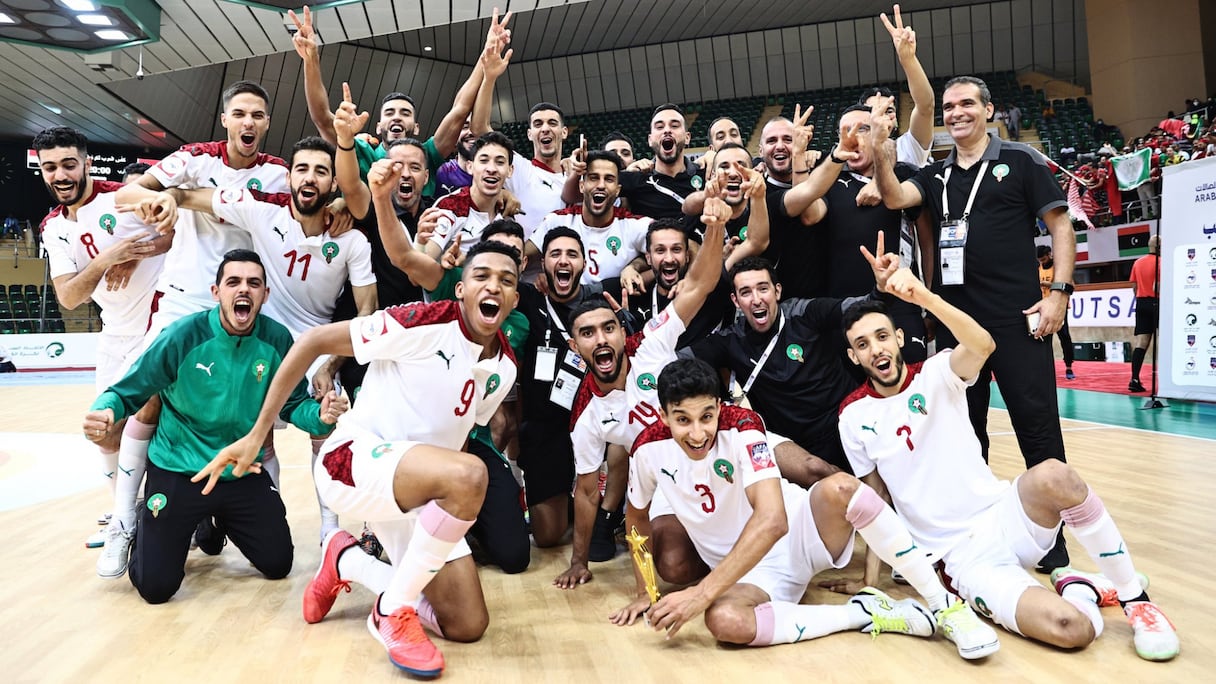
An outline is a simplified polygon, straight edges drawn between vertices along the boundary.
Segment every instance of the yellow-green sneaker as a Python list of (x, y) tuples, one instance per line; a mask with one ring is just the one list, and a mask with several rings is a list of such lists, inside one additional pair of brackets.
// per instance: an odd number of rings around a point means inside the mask
[(962, 658), (972, 660), (986, 657), (998, 651), (1000, 646), (998, 637), (994, 629), (978, 617), (967, 603), (957, 598), (953, 605), (936, 613), (936, 621), (946, 638), (955, 643), (959, 654)]
[(869, 632), (875, 639), (880, 633), (887, 632), (900, 633), (924, 637), (931, 637), (935, 631), (932, 615), (920, 603), (913, 599), (896, 600), (885, 593), (872, 587), (866, 587), (850, 599), (848, 603), (857, 604), (870, 618), (869, 623), (860, 629), (864, 632)]

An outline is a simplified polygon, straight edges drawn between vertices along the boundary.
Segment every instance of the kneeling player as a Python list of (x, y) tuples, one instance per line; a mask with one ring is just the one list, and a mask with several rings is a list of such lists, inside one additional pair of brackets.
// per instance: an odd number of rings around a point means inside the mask
[(943, 629), (966, 658), (983, 657), (999, 647), (994, 631), (979, 621), (964, 603), (950, 604), (950, 598), (923, 555), (907, 552), (916, 546), (892, 509), (869, 487), (846, 473), (837, 473), (811, 486), (810, 493), (782, 479), (769, 450), (760, 416), (747, 409), (721, 405), (718, 395), (719, 377), (703, 360), (687, 359), (668, 364), (658, 380), (661, 422), (646, 429), (635, 442), (630, 467), (627, 523), (648, 534), (648, 508), (657, 489), (661, 491), (702, 558), (713, 569), (698, 585), (667, 595), (652, 606), (638, 572), (639, 598), (609, 617), (615, 624), (629, 624), (649, 609), (649, 625), (673, 635), (685, 623), (703, 612), (708, 629), (718, 641), (756, 646), (796, 642), (846, 630), (904, 633), (927, 637), (935, 633), (934, 617), (912, 598), (897, 602), (876, 589), (865, 588), (844, 605), (799, 605), (810, 579), (821, 570), (844, 567), (852, 559), (854, 528), (880, 557), (894, 564), (929, 603)]

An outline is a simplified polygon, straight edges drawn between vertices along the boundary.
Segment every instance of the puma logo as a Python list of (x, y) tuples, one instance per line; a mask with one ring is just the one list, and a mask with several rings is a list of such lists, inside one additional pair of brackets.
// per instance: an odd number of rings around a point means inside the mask
[(212, 362), (212, 363), (205, 366), (200, 363), (196, 363), (196, 369), (202, 370), (206, 372), (209, 377), (212, 377), (212, 369), (216, 362)]
[(842, 178), (838, 178), (836, 182), (840, 183), (846, 187), (847, 188), (849, 187), (850, 179)]
[(862, 431), (869, 431), (877, 435), (876, 427), (876, 423), (870, 426), (862, 425), (861, 428)]
[(925, 341), (921, 338), (913, 336), (909, 339), (913, 342), (918, 343), (923, 347), (927, 346)]
[(64, 235), (60, 235), (59, 234), (58, 239), (68, 244), (70, 244), (70, 240), (68, 236)]
[(1125, 555), (1125, 553), (1122, 542), (1119, 546), (1116, 552), (1111, 552), (1099, 553), (1099, 558), (1105, 558), (1112, 557), (1120, 555)]
[(667, 476), (672, 480), (673, 484), (676, 482), (675, 473), (678, 472), (678, 469), (672, 472), (667, 471), (665, 468), (660, 468), (661, 473)]
[(280, 236), (281, 240), (285, 242), (285, 232), (281, 230), (276, 226), (271, 229)]
[(896, 552), (895, 557), (900, 558), (917, 549), (917, 546), (914, 542), (911, 547), (907, 549), (902, 551)]
[(803, 638), (806, 626), (799, 625), (795, 622), (795, 627), (798, 633), (798, 634), (794, 641), (795, 643), (799, 641)]
[(134, 468), (130, 469), (124, 469), (121, 465), (117, 465), (118, 469), (124, 474), (128, 476), (132, 476), (133, 474)]
[(445, 361), (448, 369), (450, 370), (450, 366), (451, 360), (455, 357), (450, 357), (445, 354), (442, 350), (438, 350), (435, 354)]
[(602, 425), (606, 425), (615, 422), (619, 422), (619, 420), (614, 417), (611, 413), (608, 418), (600, 420)]
[(539, 181), (546, 187), (551, 190), (553, 190), (554, 186), (551, 181), (543, 179)]
[(117, 474), (114, 472), (108, 472), (104, 474), (106, 478), (111, 479), (113, 479), (115, 474)]

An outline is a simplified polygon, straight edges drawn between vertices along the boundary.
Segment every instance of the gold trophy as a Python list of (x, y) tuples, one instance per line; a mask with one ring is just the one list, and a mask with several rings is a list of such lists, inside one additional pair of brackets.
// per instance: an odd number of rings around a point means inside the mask
[(630, 547), (633, 560), (643, 579), (646, 591), (649, 596), (652, 606), (661, 597), (657, 587), (657, 577), (653, 558), (650, 551), (645, 545), (649, 537), (640, 535), (635, 525), (625, 539)]

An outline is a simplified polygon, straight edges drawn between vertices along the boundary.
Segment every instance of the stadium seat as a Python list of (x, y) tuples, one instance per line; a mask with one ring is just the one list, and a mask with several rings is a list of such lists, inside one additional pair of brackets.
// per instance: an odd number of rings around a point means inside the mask
[(9, 320), (0, 320), (0, 334), (16, 334), (16, 328), (14, 322)]

